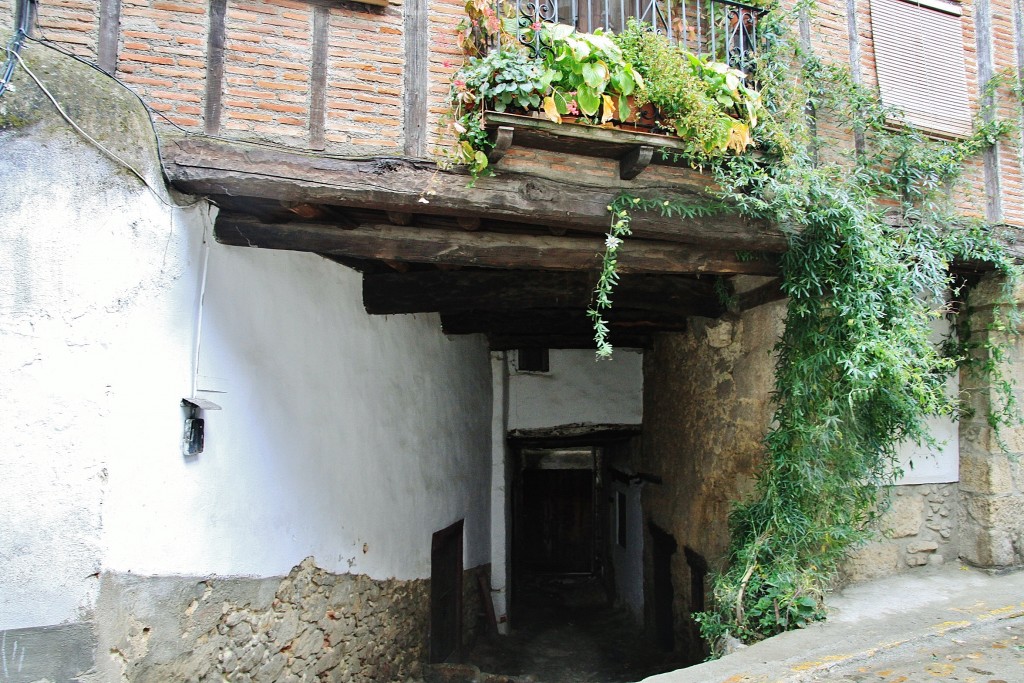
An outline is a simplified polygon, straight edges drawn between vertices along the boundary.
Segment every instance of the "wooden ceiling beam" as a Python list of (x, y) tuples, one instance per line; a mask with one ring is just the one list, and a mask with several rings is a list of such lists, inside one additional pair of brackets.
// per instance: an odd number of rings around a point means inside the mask
[[(689, 185), (666, 184), (634, 188), (617, 180), (599, 184), (568, 174), (556, 180), (523, 173), (500, 171), (496, 177), (481, 177), (470, 187), (468, 174), (441, 170), (433, 163), (397, 158), (352, 159), (242, 142), (163, 133), (161, 139), (165, 173), (177, 188), (189, 193), (216, 196), (261, 198), (282, 201), (376, 209), (392, 212), (480, 218), (599, 233), (607, 232), (609, 221), (607, 208), (624, 190), (651, 197), (699, 201), (702, 196), (691, 179)], [(786, 248), (786, 237), (778, 228), (726, 213), (686, 219), (642, 212), (635, 216), (632, 225), (635, 236), (696, 244), (715, 249), (780, 252)]]
[[(363, 279), (363, 301), (368, 314), (391, 314), (429, 312), (455, 313), (482, 310), (514, 311), (535, 308), (566, 308), (585, 309), (590, 302), (595, 283), (594, 272), (464, 270), (456, 272), (423, 271), (404, 274), (386, 273), (366, 273)], [(616, 287), (613, 297), (616, 307), (671, 313), (719, 303), (712, 277), (697, 279), (683, 276), (624, 275)]]
[[(507, 312), (482, 311), (441, 315), (442, 329), (449, 334), (466, 334), (481, 333), (506, 336), (539, 336), (548, 335), (579, 336), (585, 339), (593, 339), (593, 327), (584, 310), (568, 311), (561, 309), (537, 309), (511, 313)], [(625, 310), (613, 308), (604, 316), (611, 331), (624, 334), (647, 335), (657, 332), (686, 330), (687, 316), (683, 311), (676, 315), (656, 314), (646, 311)]]
[[(600, 239), (457, 231), (388, 225), (364, 225), (351, 229), (339, 229), (328, 225), (302, 222), (264, 223), (243, 214), (221, 212), (216, 219), (215, 236), (218, 241), (228, 245), (315, 252), (355, 258), (511, 269), (570, 271), (596, 271), (603, 245)], [(620, 251), (619, 268), (621, 273), (677, 274), (770, 274), (776, 271), (775, 265), (765, 261), (739, 260), (733, 253), (698, 250), (684, 245), (633, 239)]]

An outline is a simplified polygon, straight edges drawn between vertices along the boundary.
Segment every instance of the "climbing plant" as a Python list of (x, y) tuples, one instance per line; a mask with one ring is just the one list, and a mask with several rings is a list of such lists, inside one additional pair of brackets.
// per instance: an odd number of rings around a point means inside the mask
[[(895, 449), (903, 440), (931, 443), (924, 420), (933, 415), (960, 416), (961, 406), (946, 390), (946, 378), (974, 356), (964, 343), (933, 344), (931, 323), (949, 313), (947, 301), (960, 295), (960, 284), (949, 272), (953, 260), (986, 261), (1006, 276), (1008, 288), (1019, 278), (1019, 268), (1007, 254), (993, 228), (958, 214), (953, 203), (963, 163), (1013, 130), (1004, 119), (980, 119), (971, 138), (952, 142), (930, 140), (911, 128), (893, 125), (899, 114), (881, 105), (874, 94), (856, 85), (847, 70), (820, 62), (790, 38), (787, 28), (793, 19), (776, 11), (758, 27), (770, 40), (757, 65), (766, 115), (755, 136), (762, 154), (724, 157), (707, 162), (719, 187), (715, 205), (783, 227), (789, 247), (781, 257), (782, 290), (788, 298), (783, 335), (776, 345), (774, 416), (753, 496), (736, 504), (729, 518), (731, 542), (725, 566), (713, 577), (713, 608), (698, 616), (703, 635), (714, 645), (727, 635), (747, 641), (760, 639), (823, 617), (823, 594), (851, 549), (868, 538), (880, 506), (880, 492), (899, 475)], [(602, 313), (610, 305), (617, 255), (636, 211), (687, 211), (655, 200), (624, 196), (609, 207), (612, 219), (602, 271), (591, 310), (599, 356), (611, 354)], [(855, 121), (856, 149), (845, 155), (818, 143), (814, 121)], [(990, 417), (995, 425), (1016, 419), (1010, 384), (999, 377), (999, 348), (989, 346), (981, 368), (1004, 393), (1001, 409)]]

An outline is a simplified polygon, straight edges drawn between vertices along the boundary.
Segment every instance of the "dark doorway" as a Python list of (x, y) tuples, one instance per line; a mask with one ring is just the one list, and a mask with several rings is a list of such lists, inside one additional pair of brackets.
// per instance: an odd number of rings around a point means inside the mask
[(677, 551), (677, 544), (672, 535), (650, 522), (649, 527), (652, 543), (652, 612), (655, 640), (663, 651), (673, 651), (675, 644), (674, 593), (672, 581), (672, 570), (671, 563), (673, 554)]
[(463, 519), (433, 535), (431, 550), (430, 657), (432, 663), (444, 662), (458, 657), (461, 643), (462, 621), (463, 534)]
[(594, 572), (595, 550), (595, 478), (593, 449), (531, 450), (522, 452), (516, 521), (514, 528), (519, 568), (525, 574), (590, 574)]

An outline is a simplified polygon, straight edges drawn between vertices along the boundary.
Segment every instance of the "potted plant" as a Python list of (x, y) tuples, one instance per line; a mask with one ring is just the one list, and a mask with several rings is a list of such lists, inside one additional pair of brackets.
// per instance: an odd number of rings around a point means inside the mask
[(543, 51), (545, 66), (555, 74), (551, 82), (551, 91), (544, 100), (543, 114), (552, 121), (561, 122), (563, 116), (578, 114), (598, 123), (627, 119), (630, 114), (629, 97), (638, 89), (643, 87), (643, 79), (626, 59), (613, 39), (599, 30), (592, 34), (578, 33), (569, 25), (545, 23), (533, 30), (540, 30), (540, 42), (551, 49)]
[(645, 88), (637, 95), (654, 104), (657, 110), (657, 125), (690, 142), (688, 152), (701, 159), (731, 151), (741, 152), (754, 142), (750, 132), (756, 124), (762, 107), (757, 91), (744, 85), (745, 74), (724, 64), (703, 60), (670, 43), (666, 36), (657, 33), (647, 24), (631, 19), (626, 29), (614, 38), (624, 57), (644, 79)]

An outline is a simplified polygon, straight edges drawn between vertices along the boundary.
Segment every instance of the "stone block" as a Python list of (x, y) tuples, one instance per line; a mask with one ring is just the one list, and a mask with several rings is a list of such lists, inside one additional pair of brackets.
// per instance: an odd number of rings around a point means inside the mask
[(1006, 455), (999, 453), (982, 453), (967, 451), (961, 453), (960, 466), (960, 482), (961, 490), (975, 493), (992, 494), (1001, 494), (1013, 492), (1015, 488), (1013, 478), (1013, 473), (1010, 461)]
[(921, 496), (907, 491), (906, 495), (893, 496), (889, 508), (884, 514), (880, 522), (880, 528), (886, 536), (893, 538), (903, 538), (916, 535), (920, 530), (925, 518), (925, 499)]
[(938, 550), (938, 543), (931, 541), (915, 541), (908, 544), (906, 547), (907, 553), (921, 553), (934, 552)]
[(899, 567), (900, 549), (896, 543), (884, 541), (870, 543), (853, 552), (844, 563), (842, 570), (844, 575), (851, 581), (859, 581), (886, 575), (893, 573)]

